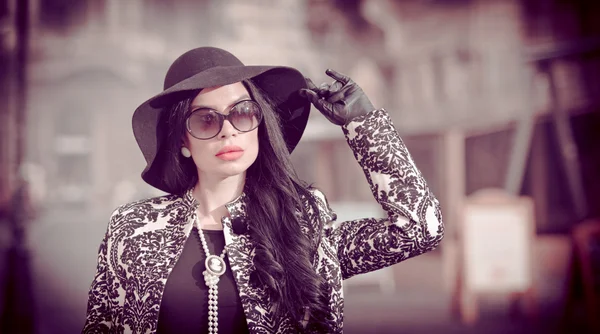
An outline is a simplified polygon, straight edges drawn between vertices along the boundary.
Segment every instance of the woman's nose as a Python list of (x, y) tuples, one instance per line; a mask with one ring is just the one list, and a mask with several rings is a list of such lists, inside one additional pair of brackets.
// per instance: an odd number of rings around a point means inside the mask
[(230, 120), (224, 120), (223, 126), (219, 135), (220, 138), (226, 138), (231, 136), (235, 136), (238, 134), (238, 130), (228, 121)]

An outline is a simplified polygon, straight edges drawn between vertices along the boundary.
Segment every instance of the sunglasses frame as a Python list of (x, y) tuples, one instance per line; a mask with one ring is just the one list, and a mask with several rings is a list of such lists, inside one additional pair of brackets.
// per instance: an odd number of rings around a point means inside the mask
[[(244, 133), (252, 131), (259, 127), (262, 122), (263, 118), (262, 109), (259, 104), (255, 101), (251, 99), (238, 101), (228, 109), (228, 114), (224, 114), (216, 110), (209, 108), (199, 108), (191, 111), (187, 117), (185, 121), (186, 127), (187, 132), (193, 137), (200, 140), (208, 140), (216, 137), (222, 130), (224, 123), (226, 120), (238, 131)], [(198, 110), (210, 110), (219, 116), (217, 116), (219, 120), (219, 129), (217, 133), (211, 137), (207, 138), (199, 138), (195, 136), (192, 132), (190, 128), (190, 119)], [(260, 113), (260, 118), (257, 123), (256, 127), (249, 130), (241, 130), (237, 128), (233, 122), (229, 120), (231, 112), (234, 108), (240, 104), (246, 102), (250, 102), (256, 105)]]

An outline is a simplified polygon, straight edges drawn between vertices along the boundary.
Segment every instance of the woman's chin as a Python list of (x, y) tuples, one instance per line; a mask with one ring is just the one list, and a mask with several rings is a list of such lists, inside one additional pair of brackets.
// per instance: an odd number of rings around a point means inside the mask
[(220, 174), (224, 176), (225, 177), (231, 177), (240, 175), (244, 173), (245, 173), (249, 166), (245, 164), (230, 164), (228, 165), (223, 167), (219, 169)]

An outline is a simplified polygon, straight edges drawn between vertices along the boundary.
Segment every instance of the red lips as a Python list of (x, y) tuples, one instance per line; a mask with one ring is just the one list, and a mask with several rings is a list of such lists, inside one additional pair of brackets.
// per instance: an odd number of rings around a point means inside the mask
[(216, 157), (222, 160), (229, 161), (231, 161), (239, 159), (243, 154), (243, 149), (238, 146), (234, 146), (232, 145), (230, 146), (226, 146), (221, 149), (216, 155)]
[(243, 150), (241, 147), (233, 145), (229, 145), (224, 147), (220, 150), (219, 149), (218, 153), (215, 155), (218, 156), (229, 153), (238, 152), (243, 152)]

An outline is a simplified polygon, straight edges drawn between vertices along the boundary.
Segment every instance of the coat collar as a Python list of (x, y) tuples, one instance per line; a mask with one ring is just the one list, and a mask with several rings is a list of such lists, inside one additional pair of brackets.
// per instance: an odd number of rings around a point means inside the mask
[[(248, 221), (246, 212), (248, 197), (245, 190), (236, 198), (225, 205), (229, 215), (222, 217), (221, 221), (225, 232), (232, 232), (235, 234), (245, 234), (248, 230)], [(193, 216), (195, 220), (195, 213), (199, 205), (199, 204), (193, 195), (193, 188), (191, 188), (182, 195), (182, 200), (185, 205), (193, 209), (194, 214)], [(226, 235), (230, 233), (226, 233)]]
[[(233, 216), (245, 216), (245, 212), (247, 197), (245, 189), (238, 197), (231, 201), (225, 204), (231, 218), (237, 218)], [(185, 192), (182, 197), (184, 203), (189, 206), (196, 210), (199, 205), (198, 201), (194, 198), (193, 193), (193, 188), (191, 188)]]

